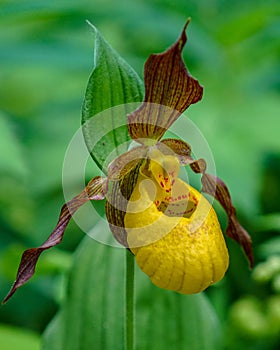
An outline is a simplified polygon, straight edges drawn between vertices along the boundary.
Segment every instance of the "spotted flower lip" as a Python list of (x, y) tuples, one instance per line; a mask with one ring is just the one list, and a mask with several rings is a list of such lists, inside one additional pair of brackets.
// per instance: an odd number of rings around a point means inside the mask
[(210, 203), (197, 190), (178, 178), (180, 165), (178, 158), (170, 155), (166, 156), (157, 149), (153, 149), (149, 154), (147, 161), (142, 164), (137, 182), (130, 199), (124, 219), (127, 236), (128, 245), (135, 256), (137, 262), (142, 271), (148, 275), (153, 283), (162, 288), (177, 291), (184, 294), (200, 293), (210, 285), (222, 279), (229, 265), (229, 258), (227, 249), (216, 214)]
[[(202, 195), (177, 177), (179, 166), (189, 166), (196, 174), (201, 174), (202, 192), (209, 194), (219, 202), (226, 212), (228, 219), (227, 235), (237, 241), (243, 249), (252, 268), (254, 262), (251, 239), (248, 233), (240, 224), (227, 187), (223, 181), (207, 172), (207, 165), (204, 159), (196, 159), (192, 157), (191, 146), (183, 140), (169, 139), (162, 139), (165, 132), (189, 106), (202, 99), (203, 89), (197, 80), (191, 76), (182, 59), (182, 51), (187, 41), (186, 30), (190, 20), (188, 19), (178, 40), (166, 52), (151, 55), (146, 62), (144, 74), (145, 90), (145, 98), (141, 106), (127, 117), (128, 133), (138, 146), (120, 155), (108, 165), (106, 178), (98, 176), (93, 178), (81, 193), (76, 196), (62, 207), (57, 224), (47, 240), (39, 247), (26, 250), (22, 256), (15, 281), (10, 291), (2, 302), (6, 302), (18, 288), (28, 281), (34, 274), (37, 262), (42, 252), (60, 243), (69, 222), (76, 210), (88, 201), (106, 199), (105, 210), (108, 223), (116, 240), (133, 253), (139, 266), (157, 286), (187, 294), (201, 291), (222, 278), (228, 266), (228, 254), (215, 211)], [(156, 189), (154, 199), (144, 185), (142, 198), (137, 198), (143, 180), (149, 180)], [(154, 222), (158, 226), (147, 239), (142, 221), (149, 225)], [(182, 193), (175, 196), (176, 191)], [(158, 236), (162, 230), (164, 234)]]

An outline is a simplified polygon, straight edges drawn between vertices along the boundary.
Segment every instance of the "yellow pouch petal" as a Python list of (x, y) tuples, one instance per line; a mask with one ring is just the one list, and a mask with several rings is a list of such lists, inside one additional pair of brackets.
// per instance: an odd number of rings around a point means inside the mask
[[(184, 294), (190, 294), (202, 291), (212, 284), (222, 279), (228, 267), (229, 259), (227, 249), (215, 211), (207, 200), (196, 190), (178, 178), (174, 179), (171, 192), (166, 194), (166, 188), (161, 186), (155, 179), (158, 173), (163, 172), (158, 165), (151, 165), (152, 177), (148, 179), (145, 175), (140, 175), (127, 207), (127, 212), (124, 219), (128, 244), (131, 250), (135, 255), (137, 263), (142, 271), (146, 273), (154, 284), (162, 288), (177, 291)], [(152, 191), (155, 197), (151, 196)], [(161, 193), (165, 192), (165, 196)]]

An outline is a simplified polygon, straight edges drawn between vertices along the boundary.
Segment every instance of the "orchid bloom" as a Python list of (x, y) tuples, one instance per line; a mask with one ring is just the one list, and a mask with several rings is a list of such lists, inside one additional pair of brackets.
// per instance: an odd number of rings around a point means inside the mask
[[(82, 192), (62, 207), (57, 225), (47, 240), (40, 247), (28, 249), (23, 253), (16, 279), (4, 302), (10, 298), (16, 290), (33, 276), (38, 259), (42, 252), (60, 243), (67, 225), (75, 211), (89, 200), (98, 200), (106, 198), (105, 212), (112, 232), (117, 241), (134, 254), (138, 265), (150, 278), (153, 283), (162, 288), (177, 291), (184, 294), (196, 293), (202, 291), (212, 284), (222, 279), (229, 265), (229, 258), (227, 249), (217, 216), (212, 206), (202, 193), (206, 193), (217, 199), (225, 210), (228, 217), (227, 235), (237, 241), (243, 248), (252, 268), (253, 256), (250, 236), (238, 221), (228, 189), (223, 181), (216, 177), (207, 173), (207, 165), (203, 159), (196, 160), (191, 157), (191, 146), (182, 140), (170, 139), (162, 139), (165, 132), (190, 105), (196, 103), (202, 98), (203, 90), (198, 81), (190, 75), (182, 59), (182, 50), (187, 40), (186, 31), (188, 19), (178, 40), (166, 52), (151, 55), (146, 62), (144, 72), (145, 98), (141, 106), (128, 116), (127, 124), (130, 137), (138, 145), (118, 157), (109, 164), (106, 179), (100, 176), (93, 178)], [(201, 174), (202, 194), (178, 177), (180, 166), (190, 166), (193, 171)]]

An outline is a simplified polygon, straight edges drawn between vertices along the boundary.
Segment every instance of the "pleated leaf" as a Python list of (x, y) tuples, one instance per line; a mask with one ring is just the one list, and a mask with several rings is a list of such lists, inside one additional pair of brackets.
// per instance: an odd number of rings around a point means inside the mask
[[(124, 273), (125, 249), (113, 248), (97, 243), (86, 236), (76, 253), (67, 290), (67, 297), (60, 313), (49, 326), (45, 333), (43, 341), (43, 350), (81, 350), (91, 349), (113, 350), (124, 350)], [(186, 296), (156, 288), (143, 273), (137, 267), (136, 274), (136, 350), (165, 350), (169, 349), (216, 350), (221, 349), (219, 336), (220, 332), (220, 326), (215, 314), (206, 296), (202, 294)], [(104, 229), (104, 225), (96, 225), (96, 230)]]
[[(76, 251), (67, 289), (67, 297), (63, 306), (60, 314), (55, 318), (46, 331), (43, 343), (43, 350), (60, 350), (105, 349), (123, 350), (124, 344), (124, 259), (125, 250), (111, 247), (98, 243), (86, 236)], [(99, 230), (103, 227), (97, 226), (96, 229)]]
[[(109, 154), (113, 151), (120, 145), (130, 140), (127, 129), (127, 114), (132, 112), (137, 107), (126, 105), (130, 103), (143, 101), (143, 84), (138, 76), (135, 72), (119, 55), (106, 41), (95, 27), (91, 25), (95, 35), (95, 44), (93, 68), (86, 90), (85, 97), (82, 109), (82, 117), (83, 131), (86, 143), (93, 159), (101, 169)], [(116, 109), (111, 107), (124, 105)]]
[(138, 271), (136, 280), (137, 292), (136, 310), (137, 322), (136, 326), (137, 338), (137, 350), (148, 350), (152, 349), (159, 350), (166, 350), (170, 349), (183, 350), (187, 349), (196, 350), (218, 350), (222, 349), (221, 340), (221, 327), (215, 311), (204, 293), (189, 295), (184, 295), (174, 292), (161, 289), (153, 285), (147, 276), (137, 268)]

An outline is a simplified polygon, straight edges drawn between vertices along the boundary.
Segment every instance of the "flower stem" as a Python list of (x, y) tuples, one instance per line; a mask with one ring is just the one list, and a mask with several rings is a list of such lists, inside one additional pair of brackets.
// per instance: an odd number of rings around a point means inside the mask
[(125, 350), (134, 350), (134, 256), (127, 248), (126, 253), (126, 267), (125, 290), (125, 309), (126, 313), (125, 314), (125, 346), (126, 344)]

